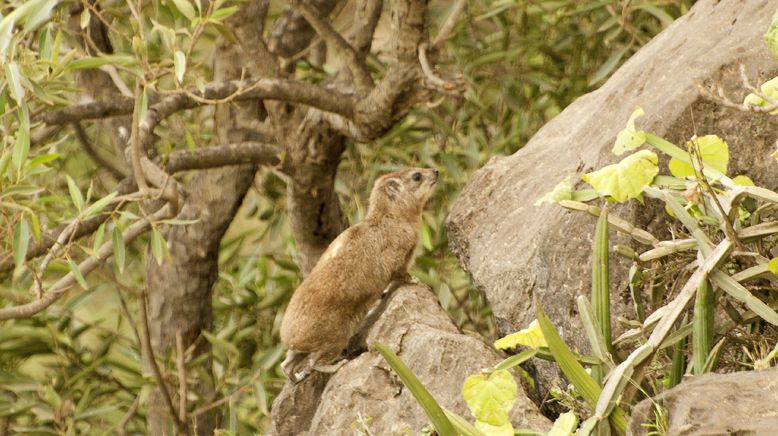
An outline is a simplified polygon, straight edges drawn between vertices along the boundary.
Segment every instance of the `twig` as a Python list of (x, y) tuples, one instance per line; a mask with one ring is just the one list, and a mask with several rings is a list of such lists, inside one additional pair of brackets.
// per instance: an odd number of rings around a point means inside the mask
[[(29, 303), (17, 306), (0, 308), (0, 321), (31, 316), (47, 308), (61, 297), (76, 281), (74, 273), (70, 272), (51, 286), (47, 292), (41, 298)], [(121, 235), (126, 244), (151, 228), (151, 221), (157, 221), (169, 217), (169, 206), (166, 205), (157, 211), (146, 219), (141, 219), (128, 226)], [(107, 241), (97, 250), (94, 256), (90, 256), (78, 265), (78, 271), (83, 277), (100, 265), (113, 254), (113, 241)]]
[(128, 175), (123, 170), (116, 166), (111, 162), (101, 156), (88, 137), (80, 123), (81, 122), (73, 122), (72, 126), (74, 130), (76, 138), (84, 150), (95, 163), (108, 170), (116, 179), (121, 180)]
[(342, 55), (348, 67), (351, 72), (358, 89), (363, 90), (368, 90), (375, 86), (369, 71), (357, 52), (332, 26), (329, 22), (323, 19), (318, 12), (306, 3), (300, 0), (290, 0), (289, 2), (308, 22), (325, 42), (335, 47)]
[(147, 359), (169, 411), (171, 417), (177, 429), (179, 434), (188, 434), (186, 423), (181, 421), (173, 403), (167, 385), (157, 364), (150, 338), (150, 330), (147, 309), (147, 294), (145, 290), (142, 294), (140, 303), (141, 309), (141, 317), (143, 328), (143, 347), (146, 351)]
[(432, 49), (439, 49), (442, 44), (450, 37), (459, 17), (464, 11), (469, 0), (458, 0), (456, 4), (452, 8), (450, 13), (441, 27), (438, 33), (432, 42)]
[(126, 428), (130, 420), (136, 413), (139, 407), (140, 401), (140, 394), (135, 399), (129, 410), (117, 424), (116, 429), (117, 433), (121, 436), (126, 436)]
[[(75, 219), (64, 228), (52, 247), (42, 261), (39, 267), (40, 274), (43, 275), (53, 257), (57, 256), (64, 246), (66, 242), (72, 235), (78, 227), (80, 223), (80, 219)], [(42, 298), (42, 285), (41, 280), (37, 275), (34, 284), (34, 293), (38, 299)]]
[(176, 361), (179, 383), (179, 420), (182, 422), (186, 422), (187, 418), (187, 380), (185, 362), (185, 351), (181, 332), (180, 330), (176, 332), (176, 348), (177, 352), (176, 357)]
[(190, 419), (193, 419), (200, 415), (220, 406), (225, 403), (231, 400), (235, 396), (239, 394), (243, 391), (254, 384), (259, 377), (261, 373), (262, 369), (258, 369), (252, 377), (250, 381), (244, 385), (238, 388), (230, 394), (220, 399), (208, 404), (201, 407), (195, 410), (189, 414)]
[(442, 78), (436, 73), (431, 65), (427, 56), (428, 44), (425, 42), (419, 45), (418, 50), (419, 61), (423, 72), (429, 83), (438, 90), (448, 93), (461, 94), (465, 88), (465, 82), (460, 78), (453, 80), (447, 80)]
[(222, 146), (204, 147), (193, 150), (184, 150), (171, 153), (164, 168), (169, 174), (188, 170), (214, 168), (229, 165), (252, 164), (262, 164), (274, 166), (280, 162), (279, 155), (282, 149), (272, 144), (257, 142), (245, 142)]

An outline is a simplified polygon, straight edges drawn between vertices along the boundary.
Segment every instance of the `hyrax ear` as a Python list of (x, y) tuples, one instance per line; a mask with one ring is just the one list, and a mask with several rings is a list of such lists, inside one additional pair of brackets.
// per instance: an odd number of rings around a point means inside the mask
[(390, 178), (385, 181), (385, 189), (387, 194), (390, 199), (394, 200), (401, 193), (402, 189), (402, 183), (396, 178)]

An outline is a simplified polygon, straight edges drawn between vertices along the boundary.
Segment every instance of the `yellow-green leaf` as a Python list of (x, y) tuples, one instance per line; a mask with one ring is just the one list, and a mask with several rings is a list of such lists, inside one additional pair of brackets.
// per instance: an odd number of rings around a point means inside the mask
[(196, 14), (195, 10), (191, 3), (187, 0), (172, 0), (178, 10), (188, 19), (191, 21), (195, 18)]
[(735, 177), (732, 180), (735, 185), (746, 186), (755, 186), (754, 182), (748, 177), (744, 175), (739, 175)]
[(778, 257), (771, 259), (768, 265), (768, 270), (774, 274), (778, 274)]
[(599, 194), (609, 196), (620, 203), (629, 199), (636, 198), (642, 193), (643, 189), (650, 184), (658, 172), (658, 159), (656, 154), (647, 150), (641, 150), (625, 158), (621, 162), (607, 166), (597, 171), (582, 175), (582, 179), (590, 184)]
[(617, 155), (621, 155), (626, 151), (635, 149), (645, 143), (645, 132), (635, 130), (635, 120), (645, 114), (642, 108), (637, 107), (633, 112), (628, 120), (626, 127), (618, 133), (612, 152)]
[(76, 207), (79, 212), (83, 209), (84, 205), (84, 199), (82, 194), (75, 181), (68, 175), (66, 175), (67, 184), (70, 196), (73, 203)]
[(764, 35), (764, 39), (768, 46), (768, 47), (775, 58), (778, 58), (778, 11), (773, 15), (771, 23), (767, 31)]
[(125, 244), (122, 233), (118, 226), (115, 226), (112, 235), (113, 254), (115, 262), (120, 273), (124, 271), (126, 252)]
[(559, 415), (559, 416), (555, 421), (552, 428), (546, 436), (569, 436), (574, 434), (574, 432), (578, 426), (579, 420), (577, 416), (571, 411)]
[(557, 203), (562, 200), (573, 200), (572, 184), (569, 177), (567, 177), (556, 185), (553, 190), (547, 193), (533, 204), (534, 206), (538, 206), (543, 203)]
[(68, 260), (69, 269), (80, 286), (85, 290), (89, 289), (88, 285), (86, 281), (77, 264), (72, 260)]
[(512, 375), (506, 370), (497, 370), (488, 376), (481, 374), (471, 376), (466, 379), (463, 388), (463, 396), (473, 414), (477, 420), (498, 427), (503, 426), (508, 420), (508, 413), (518, 398), (518, 387)]
[(514, 333), (497, 340), (494, 344), (495, 347), (499, 349), (506, 350), (514, 348), (518, 346), (525, 346), (534, 348), (547, 347), (547, 344), (544, 337), (537, 320), (533, 320), (527, 328)]
[(495, 426), (485, 422), (477, 420), (475, 423), (475, 428), (481, 432), (486, 436), (514, 436), (514, 429), (511, 423), (507, 421), (503, 424), (499, 426)]
[[(709, 166), (715, 169), (721, 173), (726, 174), (729, 156), (728, 151), (728, 144), (722, 139), (716, 135), (706, 135), (698, 138), (694, 136), (691, 141), (687, 142), (687, 149), (692, 149), (692, 147), (696, 147), (705, 166)], [(688, 177), (693, 177), (695, 173), (691, 165), (687, 163), (671, 157), (669, 164), (669, 169), (672, 175), (679, 178)]]
[(174, 65), (176, 78), (179, 83), (183, 83), (184, 76), (186, 69), (186, 58), (183, 52), (177, 49), (174, 54)]
[(14, 263), (17, 268), (24, 264), (28, 250), (30, 236), (30, 232), (28, 224), (25, 218), (22, 217), (17, 224), (14, 230), (12, 243)]

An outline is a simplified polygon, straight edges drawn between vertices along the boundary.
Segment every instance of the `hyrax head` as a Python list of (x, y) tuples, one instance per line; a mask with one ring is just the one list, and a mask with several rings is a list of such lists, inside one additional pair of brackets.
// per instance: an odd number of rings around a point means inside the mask
[(381, 210), (383, 214), (389, 211), (395, 211), (406, 215), (420, 213), (429, 198), (438, 179), (438, 173), (437, 169), (419, 168), (409, 168), (397, 172), (386, 174), (377, 179), (370, 197), (368, 214)]

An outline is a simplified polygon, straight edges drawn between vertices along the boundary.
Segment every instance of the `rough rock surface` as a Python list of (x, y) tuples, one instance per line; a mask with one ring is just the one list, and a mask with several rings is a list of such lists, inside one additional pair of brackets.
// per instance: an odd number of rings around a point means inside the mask
[[(514, 329), (524, 328), (536, 317), (532, 302), (535, 295), (570, 345), (589, 349), (577, 316), (575, 296), (590, 293), (591, 239), (596, 220), (586, 214), (569, 212), (556, 205), (533, 206), (534, 202), (567, 176), (578, 181), (581, 174), (621, 160), (610, 152), (616, 137), (637, 105), (645, 109), (646, 116), (638, 120), (638, 127), (660, 135), (682, 146), (692, 135), (717, 134), (729, 142), (731, 175), (746, 173), (757, 183), (774, 190), (778, 185), (778, 172), (770, 157), (778, 133), (776, 117), (748, 114), (728, 109), (700, 97), (697, 84), (715, 81), (737, 99), (747, 94), (740, 81), (739, 64), (744, 64), (750, 81), (759, 83), (778, 74), (778, 64), (771, 56), (762, 38), (778, 5), (778, 1), (699, 1), (692, 9), (635, 54), (599, 89), (578, 99), (544, 127), (523, 148), (510, 157), (494, 158), (473, 176), (452, 209), (447, 224), (450, 246), (479, 289), (484, 290), (496, 316)], [(659, 236), (666, 236), (662, 208), (649, 201), (649, 207), (619, 206), (610, 211)], [(617, 315), (634, 319), (630, 302), (625, 296), (627, 263), (611, 263), (611, 299), (615, 306), (612, 315), (616, 334), (620, 333), (615, 322)], [(553, 366), (541, 363), (537, 374), (543, 395), (558, 376)], [(641, 252), (649, 247), (634, 246)]]
[(651, 400), (644, 400), (634, 408), (628, 434), (644, 435), (655, 429), (643, 425), (656, 423), (654, 402), (660, 405), (668, 412), (666, 435), (773, 435), (778, 433), (778, 369), (774, 368), (763, 372), (741, 372), (729, 374), (707, 374), (685, 382)]
[[(375, 435), (416, 434), (429, 422), (421, 407), (376, 351), (370, 349), (350, 361), (330, 377), (318, 374), (295, 386), (288, 383), (273, 405), (273, 433), (279, 435), (335, 435), (350, 434), (361, 419)], [(461, 393), (465, 378), (501, 361), (503, 357), (480, 339), (459, 332), (426, 286), (412, 285), (400, 288), (389, 298), (381, 315), (365, 332), (367, 344), (381, 343), (389, 347), (405, 362), (442, 406), (472, 420)], [(521, 393), (512, 413), (511, 420), (515, 427), (547, 431), (551, 425), (548, 419), (542, 416), (535, 405)]]

